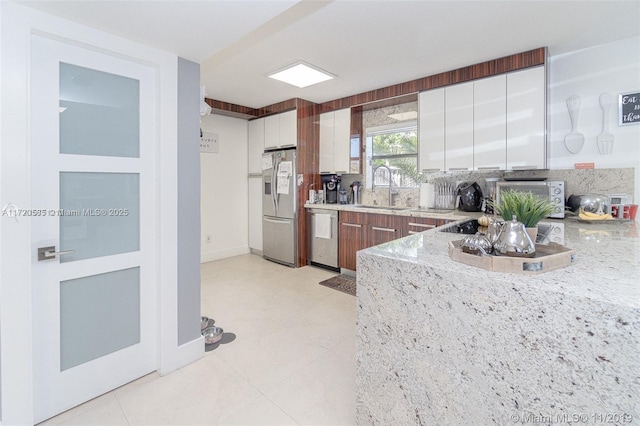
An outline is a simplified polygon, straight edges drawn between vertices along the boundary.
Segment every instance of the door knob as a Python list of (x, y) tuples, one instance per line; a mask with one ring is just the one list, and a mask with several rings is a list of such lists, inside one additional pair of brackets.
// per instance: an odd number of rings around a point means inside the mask
[(55, 251), (55, 246), (49, 246), (43, 247), (38, 248), (38, 261), (48, 260), (53, 259), (58, 256), (75, 253), (77, 251), (73, 250)]

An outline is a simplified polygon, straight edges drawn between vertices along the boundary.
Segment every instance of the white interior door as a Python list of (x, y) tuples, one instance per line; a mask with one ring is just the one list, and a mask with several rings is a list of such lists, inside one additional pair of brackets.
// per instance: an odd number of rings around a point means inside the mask
[(155, 70), (142, 64), (42, 37), (33, 36), (31, 77), (32, 239), (33, 324), (34, 418), (38, 422), (113, 389), (156, 369), (156, 269), (155, 150)]

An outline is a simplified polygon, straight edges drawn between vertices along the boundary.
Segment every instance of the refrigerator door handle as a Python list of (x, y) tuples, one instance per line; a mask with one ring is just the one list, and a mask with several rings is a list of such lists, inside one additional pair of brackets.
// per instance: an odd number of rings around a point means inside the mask
[(275, 212), (276, 215), (278, 215), (278, 191), (277, 170), (279, 167), (279, 161), (275, 161), (272, 173), (272, 181), (275, 184), (273, 189), (272, 190), (272, 194)]
[(281, 224), (286, 224), (291, 222), (291, 219), (278, 219), (263, 217), (264, 221), (272, 223)]

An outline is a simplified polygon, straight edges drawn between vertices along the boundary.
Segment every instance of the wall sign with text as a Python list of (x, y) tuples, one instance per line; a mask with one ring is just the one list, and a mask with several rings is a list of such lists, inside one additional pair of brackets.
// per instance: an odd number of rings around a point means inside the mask
[(619, 125), (640, 124), (640, 92), (633, 93), (623, 93), (619, 95)]
[(219, 153), (219, 133), (203, 132), (200, 141), (200, 153)]

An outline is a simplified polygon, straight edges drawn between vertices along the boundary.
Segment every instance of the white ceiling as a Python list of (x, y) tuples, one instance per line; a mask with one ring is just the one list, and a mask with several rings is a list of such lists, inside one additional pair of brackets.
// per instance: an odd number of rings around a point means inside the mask
[[(640, 0), (614, 1), (425, 1), (358, 1), (352, 0), (318, 1), (271, 0), (253, 1), (208, 0), (194, 1), (150, 1), (140, 0), (118, 1), (31, 1), (20, 3), (173, 53), (201, 64), (201, 84), (206, 85), (207, 97), (255, 108), (297, 97), (319, 103), (548, 45), (551, 56), (629, 37), (640, 35)], [(300, 59), (338, 76), (334, 80), (301, 89), (267, 78), (268, 74)], [(640, 62), (640, 52), (628, 52), (637, 56)]]

